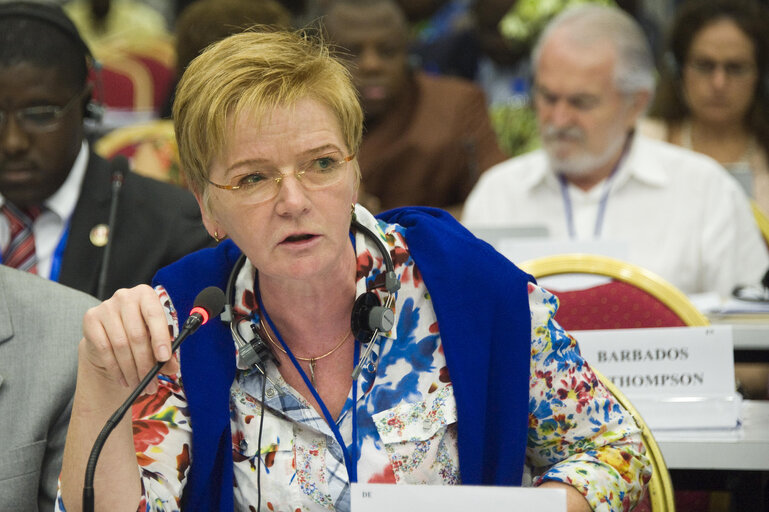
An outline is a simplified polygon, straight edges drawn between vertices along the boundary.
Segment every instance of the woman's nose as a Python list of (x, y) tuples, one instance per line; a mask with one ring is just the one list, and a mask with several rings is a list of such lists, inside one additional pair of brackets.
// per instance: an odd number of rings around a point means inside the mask
[(295, 214), (306, 209), (308, 204), (307, 191), (295, 173), (284, 174), (277, 185), (279, 187), (277, 195), (275, 199), (278, 212), (283, 215), (290, 214)]

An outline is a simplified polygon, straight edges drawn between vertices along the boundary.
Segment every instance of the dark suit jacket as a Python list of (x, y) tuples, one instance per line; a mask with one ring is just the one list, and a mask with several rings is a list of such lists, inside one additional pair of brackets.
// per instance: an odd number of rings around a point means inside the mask
[[(203, 227), (198, 205), (191, 192), (128, 171), (120, 191), (107, 275), (105, 299), (117, 289), (150, 282), (157, 270), (198, 249), (212, 245), (212, 240)], [(91, 229), (100, 224), (108, 225), (111, 197), (111, 168), (109, 163), (91, 152), (79, 199), (72, 216), (69, 235), (63, 256), (59, 282), (87, 293), (96, 296), (104, 249), (93, 244), (90, 239)]]

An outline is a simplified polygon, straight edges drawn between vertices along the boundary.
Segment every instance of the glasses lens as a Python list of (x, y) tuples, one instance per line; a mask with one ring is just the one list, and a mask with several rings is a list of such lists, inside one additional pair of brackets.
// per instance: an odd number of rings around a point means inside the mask
[(702, 75), (709, 76), (713, 74), (717, 69), (722, 68), (728, 77), (741, 78), (751, 73), (755, 67), (749, 62), (725, 62), (721, 63), (710, 59), (693, 59), (690, 63), (691, 68)]
[(82, 99), (87, 89), (84, 89), (77, 93), (63, 106), (53, 105), (43, 105), (24, 108), (17, 111), (15, 115), (26, 131), (33, 132), (47, 132), (56, 129), (64, 116), (68, 111)]
[(238, 195), (248, 199), (252, 202), (260, 202), (268, 199), (277, 191), (280, 178), (280, 174), (276, 172), (257, 170), (248, 174), (239, 177), (233, 185), (237, 187), (233, 189)]
[(322, 188), (332, 185), (341, 180), (349, 160), (340, 153), (336, 152), (331, 154), (322, 156), (311, 160), (301, 165), (296, 175), (301, 178), (304, 184), (307, 188), (314, 189)]
[(744, 62), (733, 62), (724, 64), (724, 69), (727, 75), (734, 77), (739, 78), (743, 77), (749, 74), (753, 71), (753, 67), (750, 63)]
[(62, 108), (54, 106), (40, 106), (38, 107), (31, 107), (19, 110), (17, 116), (26, 129), (33, 131), (48, 130), (54, 128), (61, 117)]

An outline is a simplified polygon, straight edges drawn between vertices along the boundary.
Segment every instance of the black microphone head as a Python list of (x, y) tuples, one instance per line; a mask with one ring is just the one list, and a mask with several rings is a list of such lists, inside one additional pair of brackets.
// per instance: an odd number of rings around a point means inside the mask
[(224, 293), (221, 289), (215, 286), (211, 286), (204, 289), (196, 296), (193, 309), (196, 308), (202, 308), (208, 313), (210, 317), (216, 316), (220, 314), (224, 308), (226, 301)]
[(761, 283), (765, 289), (766, 288), (769, 289), (769, 270), (767, 270), (767, 271), (762, 278)]
[(130, 164), (128, 158), (123, 155), (118, 154), (111, 159), (110, 164), (111, 162), (112, 180), (113, 182), (118, 181), (122, 182), (126, 174), (130, 172)]

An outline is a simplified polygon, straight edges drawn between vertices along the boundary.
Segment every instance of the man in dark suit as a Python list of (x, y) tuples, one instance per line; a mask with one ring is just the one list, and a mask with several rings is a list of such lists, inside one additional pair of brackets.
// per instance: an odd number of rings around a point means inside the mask
[[(84, 118), (91, 113), (90, 99), (92, 86), (87, 82), (90, 53), (74, 26), (58, 6), (28, 2), (0, 3), (0, 208), (0, 245), (4, 263), (17, 266), (102, 298), (111, 295), (116, 289), (150, 282), (155, 271), (192, 251), (211, 244), (202, 225), (198, 207), (192, 195), (184, 190), (139, 176), (97, 157), (91, 150), (85, 136)], [(34, 250), (28, 250), (30, 242), (23, 229), (31, 230)], [(18, 250), (26, 247), (29, 254), (19, 254)]]
[(76, 380), (78, 343), (82, 335), (82, 318), (87, 309), (98, 304), (97, 300), (83, 293), (8, 267), (0, 266), (0, 448), (0, 510), (28, 511), (53, 510), (62, 458)]

